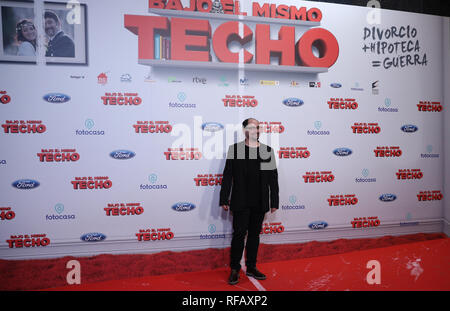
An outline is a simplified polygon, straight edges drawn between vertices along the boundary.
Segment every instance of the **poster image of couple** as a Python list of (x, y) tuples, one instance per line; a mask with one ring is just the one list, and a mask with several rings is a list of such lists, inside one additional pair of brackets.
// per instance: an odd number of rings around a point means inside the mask
[(23, 6), (1, 5), (1, 21), (2, 49), (0, 49), (0, 61), (27, 62), (35, 62), (41, 48), (41, 55), (45, 56), (47, 63), (51, 62), (64, 63), (86, 63), (86, 52), (85, 29), (84, 25), (69, 23), (66, 17), (69, 11), (63, 4), (57, 4), (60, 6), (51, 9), (45, 8), (42, 12), (42, 17), (35, 14), (33, 6), (24, 4)]

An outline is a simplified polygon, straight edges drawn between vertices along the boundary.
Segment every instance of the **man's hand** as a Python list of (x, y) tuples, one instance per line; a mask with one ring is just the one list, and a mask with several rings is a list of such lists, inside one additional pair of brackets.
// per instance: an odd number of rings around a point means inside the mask
[(229, 205), (222, 205), (222, 208), (226, 211), (230, 210), (229, 209)]
[(271, 213), (273, 213), (278, 209), (275, 208), (271, 208)]

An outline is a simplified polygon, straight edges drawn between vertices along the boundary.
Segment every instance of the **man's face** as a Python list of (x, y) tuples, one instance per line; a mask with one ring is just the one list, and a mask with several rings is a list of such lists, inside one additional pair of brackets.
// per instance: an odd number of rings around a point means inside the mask
[(45, 31), (48, 36), (51, 37), (55, 36), (55, 35), (59, 30), (59, 24), (52, 18), (45, 18)]
[(245, 129), (245, 135), (249, 140), (256, 141), (259, 139), (260, 132), (259, 125), (259, 121), (258, 121), (254, 119), (250, 119)]

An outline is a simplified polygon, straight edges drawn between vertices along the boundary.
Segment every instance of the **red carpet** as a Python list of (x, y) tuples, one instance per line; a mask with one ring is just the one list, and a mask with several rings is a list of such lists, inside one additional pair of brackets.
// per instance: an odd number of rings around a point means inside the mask
[[(242, 274), (239, 287), (232, 287), (225, 284), (228, 273), (229, 248), (225, 249), (211, 249), (183, 252), (167, 252), (145, 255), (102, 255), (90, 257), (66, 257), (54, 259), (13, 261), (0, 260), (0, 290), (33, 290), (67, 286), (66, 277), (68, 270), (65, 265), (69, 260), (76, 259), (81, 263), (81, 276), (82, 284), (77, 287), (92, 286), (88, 289), (102, 289), (169, 290), (256, 290), (249, 280)], [(380, 248), (408, 243), (414, 243), (397, 247), (413, 252), (415, 247), (421, 249), (421, 245), (412, 242), (434, 240), (428, 242), (447, 243), (440, 245), (442, 252), (441, 256), (449, 262), (449, 250), (446, 235), (441, 233), (433, 234), (417, 234), (393, 237), (389, 236), (370, 239), (342, 239), (326, 242), (311, 242), (298, 244), (270, 245), (261, 244), (259, 256), (259, 266), (266, 271), (271, 271), (276, 265), (280, 270), (273, 270), (280, 275), (273, 279), (281, 280), (283, 274), (293, 270), (280, 261), (290, 262), (300, 260), (294, 267), (300, 264), (316, 263), (325, 260), (322, 265), (332, 267), (333, 260), (340, 261), (331, 255), (348, 253), (345, 262), (352, 262), (351, 269), (344, 275), (351, 274), (358, 265), (362, 265), (360, 271), (366, 274), (369, 270), (364, 267), (367, 262), (355, 263), (354, 261), (365, 252), (358, 252), (351, 256), (349, 252), (361, 250), (379, 249), (371, 251), (372, 256), (379, 254)], [(293, 280), (282, 282), (277, 285), (271, 285), (271, 278), (260, 283), (271, 287), (267, 289), (290, 290), (289, 284), (301, 284)], [(449, 270), (446, 266), (439, 268), (441, 274), (445, 275), (449, 279)], [(324, 277), (320, 269), (314, 269), (320, 276)], [(111, 280), (104, 284), (88, 284)], [(304, 290), (320, 289), (313, 286)], [(150, 277), (148, 283), (141, 280)], [(422, 256), (434, 254), (432, 251)], [(198, 273), (201, 271), (209, 271), (206, 273)], [(298, 277), (304, 276), (302, 271)], [(349, 281), (347, 288), (353, 283)], [(431, 249), (436, 246), (426, 246)], [(343, 265), (338, 265), (341, 271)], [(306, 258), (317, 257), (312, 260)], [(414, 261), (409, 264), (414, 266)], [(439, 258), (431, 258), (438, 261)]]
[[(91, 290), (176, 291), (215, 291), (246, 290), (254, 291), (258, 290), (283, 291), (329, 291), (364, 290), (415, 291), (450, 290), (450, 239), (438, 239), (407, 244), (327, 256), (263, 263), (258, 267), (268, 275), (267, 280), (259, 281), (258, 289), (242, 271), (240, 281), (236, 286), (227, 285), (226, 281), (229, 273), (228, 269), (223, 268), (207, 271), (167, 275), (108, 281), (90, 284), (74, 285), (51, 289), (52, 290)], [(371, 260), (377, 260), (380, 264), (380, 284), (369, 284), (366, 280), (367, 275), (372, 268), (368, 269), (366, 265)]]

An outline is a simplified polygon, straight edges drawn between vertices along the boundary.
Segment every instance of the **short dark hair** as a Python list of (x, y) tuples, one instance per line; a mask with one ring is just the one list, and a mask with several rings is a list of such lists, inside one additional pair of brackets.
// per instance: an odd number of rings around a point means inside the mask
[(246, 128), (250, 120), (257, 120), (254, 118), (249, 118), (245, 119), (242, 123), (243, 128)]
[(48, 10), (46, 11), (45, 11), (44, 15), (44, 19), (45, 19), (49, 18), (54, 19), (57, 24), (61, 24), (60, 20), (56, 13), (52, 11)]

